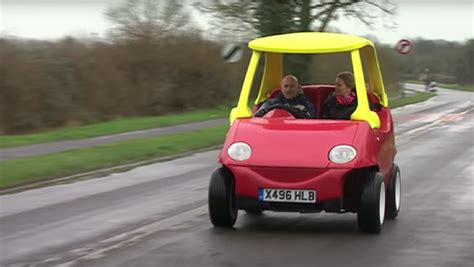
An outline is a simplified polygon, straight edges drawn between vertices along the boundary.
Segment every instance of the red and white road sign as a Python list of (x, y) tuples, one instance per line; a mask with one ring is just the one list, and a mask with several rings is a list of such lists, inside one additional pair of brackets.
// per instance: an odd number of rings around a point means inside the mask
[(395, 48), (401, 54), (406, 54), (410, 52), (412, 48), (412, 45), (410, 41), (406, 39), (402, 39), (398, 41)]

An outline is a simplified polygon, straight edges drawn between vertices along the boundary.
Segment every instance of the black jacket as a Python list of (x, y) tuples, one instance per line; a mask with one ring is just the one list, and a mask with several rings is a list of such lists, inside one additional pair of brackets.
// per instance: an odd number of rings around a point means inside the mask
[(324, 103), (324, 109), (323, 118), (328, 119), (345, 119), (349, 120), (351, 116), (351, 115), (355, 110), (357, 106), (357, 98), (354, 99), (350, 104), (346, 105), (340, 104), (337, 100), (335, 93), (332, 93), (326, 100)]
[(281, 92), (274, 98), (269, 99), (263, 103), (256, 113), (256, 116), (261, 115), (267, 112), (267, 108), (277, 104), (288, 105), (293, 108), (301, 112), (304, 116), (304, 118), (316, 118), (316, 110), (313, 104), (306, 97), (303, 92), (292, 99), (286, 99)]

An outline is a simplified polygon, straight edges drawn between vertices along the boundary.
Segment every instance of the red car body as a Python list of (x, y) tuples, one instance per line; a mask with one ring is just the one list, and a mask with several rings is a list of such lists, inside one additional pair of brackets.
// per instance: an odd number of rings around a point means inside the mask
[[(210, 220), (215, 227), (234, 227), (239, 210), (257, 214), (265, 210), (301, 212), (355, 212), (360, 230), (369, 233), (379, 233), (386, 218), (395, 219), (399, 214), (401, 195), (401, 180), (400, 169), (394, 162), (396, 152), (393, 123), (374, 44), (365, 38), (343, 34), (302, 32), (258, 38), (248, 43), (252, 54), (237, 105), (230, 113), (230, 126), (219, 160), (221, 166), (212, 173), (209, 185), (209, 196), (208, 203)], [(317, 117), (313, 119), (295, 119), (298, 113), (284, 105), (273, 105), (255, 113), (260, 104), (278, 94), (287, 55), (346, 53), (350, 55), (355, 85), (354, 91), (357, 98), (357, 106), (347, 120), (324, 119), (324, 102), (335, 89), (333, 85), (303, 85), (302, 89), (307, 99), (315, 106)], [(253, 106), (250, 100), (254, 88), (259, 88)], [(254, 81), (257, 73), (261, 73), (259, 86)], [(264, 63), (262, 71), (258, 72), (259, 62)]]
[[(280, 114), (275, 117), (252, 118), (236, 120), (228, 132), (226, 140), (219, 158), (219, 162), (231, 171), (235, 178), (235, 192), (239, 209), (259, 208), (273, 210), (283, 210), (302, 211), (308, 208), (307, 203), (300, 207), (292, 203), (288, 208), (281, 204), (259, 202), (259, 189), (265, 188), (306, 189), (317, 190), (317, 204), (311, 210), (317, 211), (322, 210), (339, 212), (355, 210), (349, 206), (345, 205), (344, 200), (350, 193), (345, 185), (359, 183), (349, 179), (359, 179), (353, 174), (362, 169), (374, 168), (383, 174), (386, 187), (389, 185), (394, 158), (396, 153), (391, 115), (387, 107), (378, 112), (383, 126), (379, 129), (372, 129), (366, 121), (340, 120), (306, 119), (294, 119), (288, 114)], [(338, 164), (331, 162), (328, 155), (330, 150), (337, 145), (351, 145), (356, 149), (357, 155), (354, 160), (344, 164)], [(230, 158), (227, 153), (229, 146), (237, 142), (244, 142), (252, 148), (252, 155), (247, 161), (236, 161)], [(319, 86), (311, 86), (317, 91)]]

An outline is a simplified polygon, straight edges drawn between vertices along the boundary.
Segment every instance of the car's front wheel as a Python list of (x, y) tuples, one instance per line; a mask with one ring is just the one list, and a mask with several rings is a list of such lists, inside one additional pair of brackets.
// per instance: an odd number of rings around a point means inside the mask
[(225, 168), (221, 167), (214, 171), (211, 177), (209, 187), (208, 202), (209, 214), (212, 224), (217, 227), (224, 227), (231, 228), (235, 223), (238, 212), (235, 199), (235, 183), (234, 178), (231, 172)]
[(385, 186), (382, 173), (376, 172), (372, 173), (362, 190), (359, 207), (357, 215), (358, 225), (361, 231), (369, 233), (378, 233), (381, 231), (384, 220), (385, 210)]
[(398, 166), (399, 165), (394, 164), (393, 166), (390, 183), (387, 195), (386, 217), (389, 219), (395, 219), (398, 215), (400, 209), (401, 199), (401, 177), (400, 170)]

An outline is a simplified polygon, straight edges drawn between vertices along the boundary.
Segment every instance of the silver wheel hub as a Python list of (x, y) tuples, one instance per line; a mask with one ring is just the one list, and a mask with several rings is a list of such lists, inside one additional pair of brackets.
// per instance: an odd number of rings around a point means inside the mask
[(384, 220), (385, 210), (385, 187), (383, 182), (382, 181), (380, 188), (379, 205), (379, 218), (380, 224), (383, 224)]
[(397, 172), (395, 179), (395, 202), (396, 210), (398, 211), (400, 207), (401, 195), (401, 185), (400, 172)]

